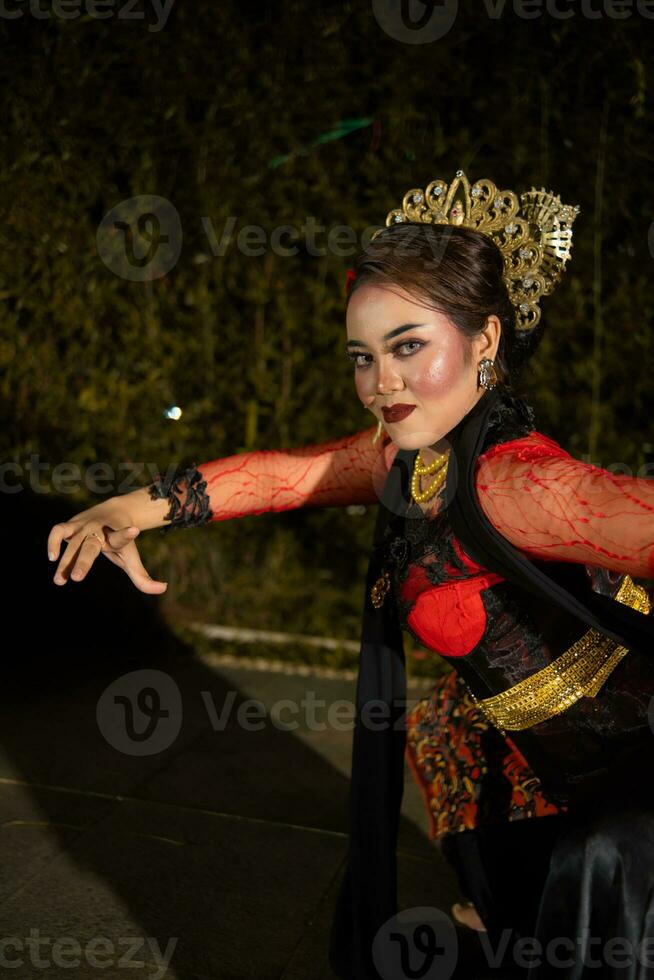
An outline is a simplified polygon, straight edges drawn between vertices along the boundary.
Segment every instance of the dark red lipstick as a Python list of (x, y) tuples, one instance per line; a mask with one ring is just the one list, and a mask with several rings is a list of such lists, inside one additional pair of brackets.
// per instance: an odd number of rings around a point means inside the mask
[(412, 412), (416, 406), (414, 405), (399, 403), (389, 407), (382, 407), (382, 413), (385, 421), (391, 423), (400, 421), (407, 417)]

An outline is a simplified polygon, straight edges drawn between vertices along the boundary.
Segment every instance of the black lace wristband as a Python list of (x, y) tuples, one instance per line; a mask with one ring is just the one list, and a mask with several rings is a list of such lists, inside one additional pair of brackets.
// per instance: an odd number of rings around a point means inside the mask
[(160, 533), (164, 534), (176, 528), (192, 527), (202, 525), (212, 520), (214, 514), (210, 508), (210, 499), (206, 489), (207, 484), (194, 462), (190, 466), (180, 465), (170, 474), (165, 477), (158, 473), (154, 478), (154, 482), (148, 486), (149, 494), (152, 499), (169, 499), (170, 509), (165, 519), (170, 522), (160, 529)]

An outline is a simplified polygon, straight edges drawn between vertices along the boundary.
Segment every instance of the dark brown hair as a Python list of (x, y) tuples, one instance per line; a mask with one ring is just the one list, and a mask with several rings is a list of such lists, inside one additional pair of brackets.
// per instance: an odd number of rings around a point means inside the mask
[(488, 315), (496, 314), (501, 324), (501, 336), (494, 364), (501, 383), (509, 389), (537, 346), (542, 333), (542, 322), (526, 336), (517, 334), (515, 313), (503, 277), (504, 266), (502, 254), (493, 240), (486, 234), (461, 226), (423, 224), (404, 222), (383, 229), (358, 256), (355, 265), (356, 278), (352, 281), (346, 303), (357, 289), (366, 284), (401, 288), (421, 303), (446, 315), (467, 339), (471, 340), (484, 329)]

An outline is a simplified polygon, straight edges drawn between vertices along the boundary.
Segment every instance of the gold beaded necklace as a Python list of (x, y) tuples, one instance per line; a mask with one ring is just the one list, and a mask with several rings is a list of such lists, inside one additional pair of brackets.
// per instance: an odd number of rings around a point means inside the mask
[[(420, 451), (416, 454), (411, 480), (412, 499), (418, 504), (434, 497), (445, 483), (450, 450), (448, 449), (445, 453), (441, 454), (429, 465), (422, 462)], [(385, 598), (391, 589), (391, 580), (389, 570), (385, 568), (370, 590), (370, 596), (373, 606), (378, 609), (382, 606)], [(420, 477), (425, 476), (435, 475), (435, 478), (431, 485), (424, 490), (420, 490)]]
[[(411, 481), (412, 498), (415, 502), (420, 503), (427, 501), (437, 494), (445, 483), (450, 449), (440, 455), (431, 463), (426, 465), (422, 462), (420, 449), (416, 456)], [(436, 474), (434, 481), (424, 490), (420, 490), (420, 477), (430, 475)]]

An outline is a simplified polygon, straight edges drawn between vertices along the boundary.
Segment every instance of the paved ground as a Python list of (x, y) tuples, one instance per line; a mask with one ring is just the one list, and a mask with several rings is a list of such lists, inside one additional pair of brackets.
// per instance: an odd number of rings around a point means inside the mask
[[(326, 962), (328, 930), (347, 845), (346, 822), (351, 730), (312, 731), (301, 711), (297, 730), (284, 731), (272, 723), (270, 712), (283, 697), (298, 702), (310, 692), (328, 703), (353, 697), (355, 681), (301, 677), (197, 661), (179, 661), (163, 668), (180, 691), (184, 720), (169, 746), (153, 754), (139, 756), (117, 750), (104, 691), (122, 672), (116, 668), (49, 678), (47, 684), (25, 684), (3, 698), (0, 785), (3, 873), (0, 885), (0, 969), (10, 977), (135, 977), (196, 980), (326, 980), (333, 976)], [(457, 895), (450, 871), (426, 836), (427, 822), (422, 799), (407, 768), (399, 852), (400, 908), (431, 904), (446, 910)], [(265, 704), (267, 719), (260, 730), (249, 730), (237, 721), (238, 706), (251, 697)], [(221, 730), (220, 711), (232, 699), (230, 716)], [(157, 661), (138, 666), (160, 669)]]
[[(108, 562), (96, 565), (87, 580), (57, 588), (44, 550), (53, 523), (68, 519), (75, 505), (24, 489), (21, 493), (0, 495), (6, 507), (0, 526), (0, 580), (4, 602), (2, 680), (0, 687), (0, 822), (2, 870), (0, 877), (0, 975), (17, 978), (193, 980), (331, 980), (326, 960), (328, 930), (346, 853), (351, 730), (314, 731), (300, 712), (296, 731), (271, 724), (269, 710), (283, 698), (321, 697), (329, 704), (354, 697), (355, 680), (292, 676), (200, 660), (170, 632), (157, 598), (144, 596)], [(457, 896), (451, 872), (427, 837), (427, 819), (420, 794), (407, 768), (398, 860), (400, 909), (430, 905), (447, 911)], [(128, 673), (163, 669), (179, 707), (156, 728), (168, 737), (151, 754), (124, 751), (125, 709), (119, 702), (111, 712), (108, 686)], [(264, 703), (268, 720), (260, 731), (238, 723), (238, 708), (251, 697)], [(142, 705), (147, 713), (157, 715), (156, 698), (151, 694)], [(221, 712), (226, 703), (230, 711), (221, 729)], [(466, 968), (460, 980), (473, 980)]]

